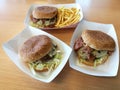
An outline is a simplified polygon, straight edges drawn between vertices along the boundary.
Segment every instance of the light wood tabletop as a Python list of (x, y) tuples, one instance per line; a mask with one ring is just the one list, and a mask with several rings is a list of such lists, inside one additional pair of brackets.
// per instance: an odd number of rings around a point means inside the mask
[[(97, 77), (84, 74), (80, 72), (76, 71), (69, 67), (69, 63), (68, 62), (60, 73), (52, 82), (48, 83), (44, 83), (40, 81), (34, 79), (27, 75), (19, 69), (18, 68), (10, 59), (3, 50), (2, 45), (5, 42), (12, 38), (20, 32), (25, 28), (24, 21), (27, 12), (31, 4), (48, 4), (48, 0), (0, 0), (0, 90), (120, 90), (120, 73), (118, 69), (118, 73), (116, 77)], [(79, 4), (80, 4), (83, 10), (85, 20), (96, 22), (109, 24), (113, 24), (115, 28), (118, 38), (118, 43), (120, 44), (120, 17), (120, 0), (79, 0)], [(55, 36), (63, 41), (67, 44), (70, 45), (70, 41), (72, 36), (75, 29), (66, 29), (62, 30), (51, 30), (45, 31)]]

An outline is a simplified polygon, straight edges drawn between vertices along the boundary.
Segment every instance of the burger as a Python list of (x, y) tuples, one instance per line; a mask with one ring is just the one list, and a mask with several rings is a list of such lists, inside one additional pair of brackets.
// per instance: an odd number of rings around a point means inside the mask
[(33, 11), (31, 16), (31, 20), (30, 25), (38, 28), (50, 28), (54, 27), (55, 23), (57, 22), (57, 18), (58, 10), (56, 7), (48, 6), (39, 6), (41, 7), (36, 7)]
[(20, 58), (24, 64), (28, 66), (33, 73), (41, 72), (45, 72), (52, 71), (60, 64), (62, 57), (62, 53), (58, 46), (54, 43), (52, 39), (45, 35), (36, 35), (38, 36), (34, 36), (25, 41), (22, 45), (19, 50), (19, 54)]
[(81, 36), (77, 38), (74, 44), (74, 49), (78, 57), (79, 63), (79, 64), (82, 63), (89, 66), (97, 66), (104, 63), (113, 52), (114, 52), (115, 48), (115, 43), (112, 37), (108, 35), (107, 34), (100, 31), (94, 30), (84, 30), (81, 35)]

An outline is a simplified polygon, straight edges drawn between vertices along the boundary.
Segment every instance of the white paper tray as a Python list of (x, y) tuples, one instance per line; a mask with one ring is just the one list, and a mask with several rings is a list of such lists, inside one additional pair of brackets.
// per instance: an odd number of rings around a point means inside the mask
[(74, 32), (71, 40), (71, 44), (70, 45), (72, 49), (76, 39), (81, 35), (82, 31), (87, 29), (92, 30), (99, 30), (106, 33), (112, 37), (115, 41), (116, 47), (114, 52), (105, 63), (96, 67), (92, 67), (81, 64), (82, 65), (78, 65), (76, 61), (78, 60), (78, 59), (73, 49), (73, 51), (72, 51), (69, 61), (70, 67), (80, 72), (91, 75), (96, 76), (116, 76), (118, 71), (119, 63), (119, 49), (117, 37), (114, 27), (112, 24), (104, 24), (92, 22), (86, 21), (84, 20), (80, 23), (79, 24)]
[[(14, 63), (15, 65), (16, 63), (17, 67), (25, 73), (34, 78), (35, 79), (42, 81), (47, 83), (50, 82), (58, 75), (65, 65), (69, 57), (72, 50), (69, 46), (60, 40), (53, 36), (39, 29), (34, 28), (30, 26), (27, 27), (20, 33), (12, 39), (3, 44), (3, 48), (6, 53)], [(18, 51), (23, 42), (25, 41), (32, 36), (36, 35), (40, 35), (40, 34), (49, 36), (59, 47), (62, 51), (63, 53), (63, 57), (61, 62), (59, 66), (50, 74), (46, 75), (42, 73), (38, 76), (33, 75), (28, 67), (24, 67), (26, 66), (22, 63), (21, 64), (21, 60), (19, 58)]]
[[(75, 3), (71, 4), (47, 4), (43, 5), (45, 4), (39, 5), (41, 4), (37, 5), (39, 4), (35, 4), (31, 5), (28, 11), (24, 22), (26, 26), (28, 26), (30, 21), (31, 21), (30, 18), (30, 14), (31, 16), (32, 12), (36, 7), (41, 6), (51, 6), (59, 8), (59, 7), (63, 7), (63, 6), (67, 8), (75, 7), (76, 8), (80, 9), (80, 13), (79, 11), (80, 15), (80, 17), (81, 17), (79, 21), (80, 22), (83, 18), (83, 13), (82, 9), (79, 4)], [(72, 25), (60, 28), (40, 28), (46, 30), (56, 29), (60, 29), (71, 28), (75, 28), (78, 24), (77, 22), (76, 24), (72, 24)]]

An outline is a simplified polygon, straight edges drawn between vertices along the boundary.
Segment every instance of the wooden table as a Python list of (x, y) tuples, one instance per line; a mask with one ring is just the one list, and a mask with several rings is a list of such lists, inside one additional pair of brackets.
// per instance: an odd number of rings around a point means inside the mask
[[(35, 80), (22, 72), (17, 67), (9, 58), (5, 53), (2, 48), (2, 44), (19, 33), (20, 32), (25, 28), (24, 21), (26, 14), (27, 11), (31, 4), (44, 4), (48, 3), (47, 0), (0, 0), (0, 46), (1, 44), (0, 51), (0, 90), (120, 90), (120, 73), (118, 70), (118, 75), (115, 77), (108, 77), (110, 78), (104, 77), (96, 77), (84, 74), (76, 71), (70, 68), (68, 62), (66, 65), (63, 69), (61, 73), (50, 83), (45, 83)], [(83, 9), (84, 15), (84, 19), (91, 21), (103, 23), (110, 23), (114, 25), (118, 36), (118, 40), (120, 41), (120, 2), (119, 0), (80, 0), (80, 3)], [(57, 37), (62, 40), (69, 45), (70, 43), (71, 37), (74, 31), (74, 29), (65, 29), (67, 30), (62, 30), (46, 31), (49, 33)]]

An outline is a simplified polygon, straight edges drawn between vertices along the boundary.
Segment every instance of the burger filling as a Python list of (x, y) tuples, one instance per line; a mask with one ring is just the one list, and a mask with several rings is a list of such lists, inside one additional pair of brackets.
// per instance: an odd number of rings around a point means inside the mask
[(49, 19), (38, 19), (34, 18), (31, 14), (31, 20), (30, 25), (34, 27), (41, 28), (45, 28), (43, 27), (48, 28), (49, 27), (50, 28), (54, 27), (55, 24), (57, 20), (57, 16), (54, 17)]
[(43, 71), (47, 70), (46, 71), (50, 70), (51, 71), (55, 69), (60, 63), (61, 62), (62, 54), (60, 50), (58, 49), (57, 45), (53, 45), (53, 47), (51, 51), (45, 56), (40, 59), (29, 63), (29, 65), (31, 69), (32, 72), (37, 71), (42, 71), (45, 70)]
[(81, 37), (77, 39), (74, 45), (74, 49), (76, 53), (77, 53), (80, 58), (79, 62), (80, 61), (81, 63), (84, 59), (85, 60), (89, 62), (93, 62), (95, 67), (97, 63), (98, 64), (102, 63), (102, 61), (106, 58), (111, 55), (112, 51), (102, 50), (96, 50), (88, 46), (83, 42), (82, 37)]

